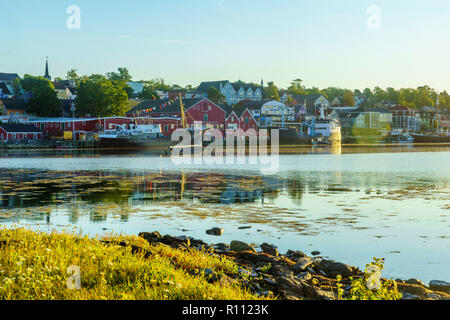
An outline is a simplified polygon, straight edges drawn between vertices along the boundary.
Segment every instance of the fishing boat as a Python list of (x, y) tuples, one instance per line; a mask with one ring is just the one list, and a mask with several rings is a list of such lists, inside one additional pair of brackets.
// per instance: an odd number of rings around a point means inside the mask
[(450, 134), (447, 132), (442, 132), (440, 133), (436, 132), (438, 133), (426, 135), (428, 134), (410, 134), (413, 138), (415, 143), (450, 143)]
[(170, 146), (172, 142), (171, 142), (170, 138), (164, 137), (161, 130), (161, 126), (156, 124), (144, 125), (130, 124), (128, 129), (126, 125), (116, 125), (115, 130), (106, 130), (98, 135), (99, 143), (101, 148), (113, 149), (134, 148), (166, 148)]
[(398, 131), (391, 131), (384, 141), (381, 141), (381, 143), (412, 143), (414, 142), (414, 138), (409, 134)]
[(436, 112), (434, 117), (435, 129), (433, 133), (427, 134), (410, 134), (414, 139), (414, 143), (450, 143), (450, 133), (448, 129), (446, 131), (442, 130), (442, 126), (440, 114), (439, 93), (437, 93)]

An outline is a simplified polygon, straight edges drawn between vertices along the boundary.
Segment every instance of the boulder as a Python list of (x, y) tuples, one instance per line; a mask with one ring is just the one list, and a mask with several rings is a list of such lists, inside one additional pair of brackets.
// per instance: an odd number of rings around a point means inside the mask
[(296, 275), (296, 276), (302, 280), (304, 281), (308, 281), (312, 279), (312, 277), (310, 273), (306, 272), (301, 272)]
[(205, 277), (208, 281), (209, 282), (214, 282), (218, 280), (218, 279), (217, 275), (215, 271), (209, 268), (206, 268), (202, 270), (202, 271)]
[(295, 251), (289, 250), (286, 252), (286, 256), (291, 259), (296, 259), (300, 258), (307, 257), (307, 255), (300, 251)]
[(282, 265), (274, 265), (271, 271), (274, 276), (284, 277), (291, 276), (293, 275), (292, 270)]
[(215, 227), (215, 228), (210, 229), (206, 231), (207, 234), (216, 236), (220, 236), (224, 233), (224, 229), (222, 228)]
[(253, 247), (246, 243), (241, 241), (235, 241), (237, 240), (230, 242), (230, 250), (233, 251), (238, 252), (245, 251), (249, 251), (256, 252), (256, 251)]
[(244, 260), (249, 262), (253, 264), (263, 263), (265, 264), (272, 263), (276, 260), (273, 256), (263, 253), (257, 253), (253, 251), (241, 251), (236, 253), (235, 257), (240, 260)]
[(314, 260), (313, 259), (308, 257), (304, 257), (297, 260), (297, 262), (293, 267), (294, 271), (298, 273), (298, 272), (302, 272), (304, 271), (310, 266), (314, 264)]
[(444, 292), (446, 293), (450, 293), (450, 283), (445, 281), (436, 280), (432, 280), (429, 284), (429, 288), (434, 291)]
[(417, 279), (410, 279), (404, 282), (407, 284), (409, 284), (416, 285), (425, 286), (423, 282), (421, 280)]
[(317, 265), (320, 269), (324, 270), (327, 274), (340, 275), (344, 277), (348, 277), (352, 275), (353, 271), (352, 267), (349, 266), (343, 263), (337, 262), (333, 260), (329, 260), (323, 259), (319, 261)]
[(264, 253), (274, 256), (278, 256), (279, 254), (279, 253), (275, 246), (265, 243), (263, 243), (260, 247)]

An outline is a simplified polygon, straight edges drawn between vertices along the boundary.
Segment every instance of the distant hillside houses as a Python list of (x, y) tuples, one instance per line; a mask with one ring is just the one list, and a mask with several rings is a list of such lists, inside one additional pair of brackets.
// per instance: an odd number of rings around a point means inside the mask
[(281, 102), (291, 106), (303, 106), (306, 108), (318, 108), (322, 107), (326, 109), (330, 107), (330, 103), (325, 96), (321, 94), (299, 95), (292, 95), (285, 92), (280, 98)]
[(261, 82), (261, 86), (256, 86), (252, 84), (247, 84), (241, 81), (235, 82), (237, 83), (232, 83), (227, 80), (222, 81), (202, 82), (197, 89), (198, 92), (202, 92), (207, 93), (212, 87), (217, 89), (225, 98), (226, 104), (232, 105), (237, 103), (243, 100), (249, 100), (258, 101), (262, 100), (263, 96), (263, 82)]
[(8, 90), (10, 94), (11, 95), (15, 95), (20, 93), (15, 93), (14, 90), (13, 84), (15, 80), (16, 79), (20, 79), (20, 77), (15, 73), (0, 73), (0, 84), (4, 84), (5, 86)]
[(368, 109), (353, 107), (333, 108), (333, 111), (329, 114), (329, 118), (339, 120), (341, 124), (343, 129), (359, 128), (372, 129), (389, 129), (393, 120), (393, 114), (390, 110), (382, 108), (372, 108)]

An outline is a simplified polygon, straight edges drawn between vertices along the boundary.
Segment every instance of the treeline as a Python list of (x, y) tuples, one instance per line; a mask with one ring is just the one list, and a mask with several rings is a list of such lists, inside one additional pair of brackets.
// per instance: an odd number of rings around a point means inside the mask
[[(331, 103), (337, 98), (341, 99), (341, 104), (347, 106), (353, 106), (357, 97), (362, 101), (361, 106), (366, 107), (377, 107), (388, 104), (398, 104), (410, 107), (416, 109), (426, 106), (436, 106), (438, 92), (428, 86), (421, 86), (417, 88), (409, 88), (395, 89), (391, 87), (383, 89), (378, 86), (372, 89), (367, 88), (362, 91), (358, 89), (353, 90), (334, 87), (330, 87), (325, 89), (319, 89), (315, 87), (311, 88), (304, 87), (301, 79), (295, 79), (286, 91), (291, 94), (323, 94)], [(447, 91), (439, 92), (439, 103), (441, 107), (450, 108), (450, 96)]]
[[(428, 86), (423, 86), (416, 88), (408, 88), (396, 89), (389, 87), (385, 89), (378, 87), (372, 89), (367, 88), (362, 91), (333, 87), (322, 89), (316, 87), (308, 88), (304, 86), (302, 79), (294, 79), (286, 90), (280, 90), (274, 82), (268, 82), (263, 91), (263, 99), (280, 100), (280, 96), (285, 93), (293, 96), (298, 95), (323, 94), (331, 103), (338, 97), (341, 105), (353, 106), (358, 98), (362, 106), (367, 108), (400, 104), (416, 109), (425, 106), (435, 106), (438, 92)], [(132, 98), (133, 90), (126, 83), (133, 80), (127, 68), (122, 67), (113, 72), (109, 72), (104, 75), (96, 74), (79, 76), (74, 68), (67, 72), (66, 79), (74, 81), (77, 87), (76, 116), (89, 116), (96, 117), (119, 116), (124, 115), (128, 108), (128, 99)], [(43, 117), (50, 116), (61, 116), (61, 103), (58, 99), (52, 82), (42, 77), (25, 75), (23, 79), (14, 84), (20, 91), (31, 93), (28, 113)], [(197, 88), (189, 84), (184, 87), (174, 84), (168, 84), (162, 79), (140, 80), (143, 85), (143, 92), (137, 97), (143, 99), (159, 99), (158, 91), (180, 90), (193, 91)], [(212, 88), (206, 93), (216, 103), (224, 103), (224, 98), (217, 89)], [(440, 107), (450, 108), (450, 96), (447, 91), (439, 92)], [(56, 77), (55, 81), (64, 80)]]

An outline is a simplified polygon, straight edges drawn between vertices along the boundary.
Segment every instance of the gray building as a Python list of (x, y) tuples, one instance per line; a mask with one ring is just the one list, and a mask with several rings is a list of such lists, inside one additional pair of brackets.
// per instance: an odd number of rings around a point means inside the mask
[(251, 84), (247, 84), (243, 82), (239, 81), (235, 83), (230, 83), (227, 79), (222, 81), (202, 82), (197, 89), (197, 91), (203, 92), (207, 93), (211, 87), (216, 88), (225, 98), (226, 104), (232, 105), (244, 100), (258, 101), (262, 100), (263, 94), (263, 82), (260, 87)]

